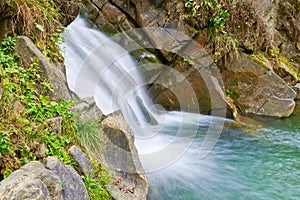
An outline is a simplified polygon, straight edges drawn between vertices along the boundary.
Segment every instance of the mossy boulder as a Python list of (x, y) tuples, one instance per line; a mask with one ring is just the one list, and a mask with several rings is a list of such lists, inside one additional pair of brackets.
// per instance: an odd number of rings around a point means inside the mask
[(234, 94), (238, 94), (238, 96), (233, 96), (235, 102), (245, 114), (249, 114), (280, 117), (287, 117), (291, 115), (295, 106), (294, 100), (296, 96), (296, 92), (290, 87), (271, 69), (261, 63), (257, 62), (250, 57), (243, 53), (242, 53), (239, 60), (231, 60), (227, 63), (222, 72), (225, 87)]

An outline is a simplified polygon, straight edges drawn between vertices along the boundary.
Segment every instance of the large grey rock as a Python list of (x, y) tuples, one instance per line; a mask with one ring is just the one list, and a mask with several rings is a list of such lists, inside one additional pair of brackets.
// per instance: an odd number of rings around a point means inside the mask
[[(114, 183), (111, 187), (112, 195), (115, 199), (146, 199), (148, 191), (148, 185), (145, 174), (138, 157), (136, 149), (134, 145), (134, 138), (133, 133), (120, 112), (116, 112), (103, 120), (102, 123), (103, 128), (95, 129), (96, 133), (84, 133), (87, 134), (93, 134), (92, 141), (88, 142), (82, 142), (91, 157), (107, 167), (108, 167), (114, 178)], [(92, 98), (88, 98), (82, 100), (71, 109), (79, 119), (78, 124), (97, 121), (103, 117)], [(83, 165), (84, 159), (79, 158), (79, 166), (82, 161), (83, 171), (89, 171), (89, 167)], [(77, 151), (76, 148), (72, 148), (73, 154)], [(81, 157), (80, 155), (74, 157)]]
[(60, 181), (64, 183), (63, 186), (64, 188), (62, 193), (65, 200), (87, 200), (89, 199), (87, 191), (84, 183), (82, 179), (78, 174), (75, 169), (68, 165), (65, 165), (61, 162), (55, 157), (47, 157), (45, 161), (46, 163), (46, 168), (56, 173), (60, 180)]
[(108, 167), (115, 177), (115, 183), (112, 187), (112, 194), (115, 199), (146, 199), (148, 191), (148, 182), (147, 182), (144, 170), (140, 162), (136, 148), (134, 145), (134, 135), (129, 126), (125, 121), (120, 110), (108, 116), (102, 123), (103, 129), (103, 153), (102, 162)]
[(0, 199), (6, 200), (7, 199), (24, 200), (45, 199), (62, 200), (64, 199), (62, 193), (63, 188), (62, 187), (60, 178), (55, 173), (50, 170), (47, 170), (40, 162), (31, 162), (27, 164), (20, 169), (14, 172), (8, 177), (1, 182), (0, 183)]
[(66, 84), (66, 79), (64, 74), (61, 68), (49, 62), (46, 58), (34, 44), (28, 37), (24, 36), (20, 36), (16, 41), (15, 48), (15, 52), (20, 55), (21, 60), (21, 64), (24, 68), (28, 67), (32, 64), (35, 59), (38, 59), (38, 66), (39, 68), (42, 72), (45, 79), (50, 83), (53, 88), (53, 92), (51, 92), (48, 94), (51, 98), (56, 99), (65, 99), (70, 100), (71, 98), (70, 92)]
[(283, 81), (278, 75), (274, 73), (272, 69), (262, 62), (255, 61), (251, 57), (241, 53), (240, 59), (231, 61), (226, 64), (226, 69), (222, 73), (223, 79), (226, 87), (230, 92), (236, 103), (246, 114), (252, 114), (268, 116), (283, 117), (287, 117), (291, 115), (295, 107), (295, 102), (296, 92)]
[(75, 170), (75, 169), (70, 166), (62, 164), (57, 158), (53, 157), (46, 157), (46, 168), (42, 163), (35, 161), (29, 163), (25, 165), (18, 170), (14, 171), (9, 177), (0, 182), (0, 200), (8, 200), (12, 199), (19, 200), (46, 200), (44, 199), (53, 200), (88, 200), (88, 194), (82, 179)]

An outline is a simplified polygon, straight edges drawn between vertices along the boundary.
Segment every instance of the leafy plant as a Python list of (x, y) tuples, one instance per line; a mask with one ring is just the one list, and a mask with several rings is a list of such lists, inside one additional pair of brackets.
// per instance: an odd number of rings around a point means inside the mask
[(230, 10), (233, 10), (238, 2), (237, 0), (233, 1), (229, 4), (230, 1), (210, 0), (185, 0), (185, 6), (186, 14), (184, 15), (188, 23), (190, 24), (200, 32), (207, 35), (207, 41), (209, 41), (215, 60), (219, 59), (225, 55), (230, 52), (230, 57), (231, 55), (238, 56), (237, 50), (238, 44), (238, 40), (232, 37), (227, 31), (227, 22), (230, 16)]
[(226, 91), (226, 95), (230, 98), (234, 100), (235, 100), (239, 97), (238, 93), (234, 90), (227, 89)]
[(94, 168), (97, 169), (97, 170), (92, 173), (91, 174), (86, 176), (82, 176), (83, 179), (85, 184), (88, 191), (89, 196), (91, 200), (108, 200), (112, 199), (111, 195), (107, 187), (110, 183), (111, 178), (109, 174), (107, 169), (100, 165), (96, 162), (93, 162)]
[[(35, 145), (31, 145), (34, 141), (38, 143), (45, 143), (48, 148), (47, 155), (55, 155), (65, 163), (75, 165), (67, 151), (67, 147), (74, 143), (79, 143), (76, 137), (76, 128), (74, 124), (73, 115), (69, 109), (73, 102), (65, 101), (57, 102), (52, 100), (47, 96), (42, 95), (47, 89), (41, 85), (47, 85), (41, 75), (37, 67), (37, 60), (32, 65), (25, 69), (18, 66), (18, 62), (19, 56), (13, 53), (14, 41), (13, 37), (9, 37), (0, 43), (0, 77), (2, 90), (0, 104), (0, 138), (1, 146), (0, 150), (3, 154), (3, 158), (6, 168), (1, 170), (0, 174), (5, 174), (18, 168), (22, 165), (31, 160), (36, 160), (34, 153)], [(60, 134), (54, 134), (51, 128), (46, 121), (56, 117), (62, 117)]]
[[(226, 26), (226, 18), (230, 16), (229, 11), (225, 8), (225, 4), (221, 3), (217, 0), (204, 0), (199, 3), (197, 1), (193, 0), (187, 0), (185, 3), (185, 7), (187, 10), (187, 12), (191, 14), (191, 17), (194, 17), (198, 15), (201, 16), (201, 8), (204, 8), (210, 16), (209, 19), (208, 28), (212, 33), (224, 32), (224, 30)], [(187, 18), (190, 15), (186, 15)]]
[(102, 137), (102, 131), (100, 127), (100, 123), (97, 121), (90, 121), (92, 122), (86, 121), (88, 122), (78, 122), (77, 125), (78, 137), (82, 146), (84, 146), (88, 153), (96, 160), (101, 159), (102, 144), (102, 140), (101, 135)]
[(200, 7), (200, 5), (198, 5), (195, 1), (191, 0), (189, 0), (185, 2), (185, 8), (186, 8), (191, 12), (192, 16), (195, 16), (197, 13)]
[[(38, 159), (36, 155), (36, 147), (42, 144), (47, 145), (46, 156), (55, 156), (65, 163), (77, 168), (77, 164), (68, 152), (68, 148), (74, 144), (81, 145), (78, 137), (73, 114), (70, 109), (73, 103), (72, 101), (53, 101), (50, 97), (45, 95), (51, 89), (49, 83), (45, 81), (38, 69), (38, 59), (34, 59), (33, 63), (25, 68), (18, 67), (18, 62), (19, 56), (13, 52), (14, 46), (14, 38), (9, 37), (0, 43), (0, 90), (2, 87), (0, 102), (0, 151), (5, 168), (0, 169), (0, 174), (5, 178), (21, 166), (31, 161)], [(93, 173), (93, 177), (83, 177), (89, 192), (90, 199), (111, 199), (111, 196), (107, 189), (110, 179), (107, 169), (97, 165), (98, 170)], [(86, 131), (80, 133), (80, 137), (86, 138), (86, 143), (100, 146), (99, 138), (96, 133), (89, 135), (89, 131), (94, 130), (95, 124), (87, 124), (80, 129)]]
[(10, 140), (10, 133), (6, 131), (1, 131), (0, 134), (0, 142), (1, 146), (0, 151), (1, 154), (10, 153), (13, 151), (10, 148), (10, 147), (12, 144)]

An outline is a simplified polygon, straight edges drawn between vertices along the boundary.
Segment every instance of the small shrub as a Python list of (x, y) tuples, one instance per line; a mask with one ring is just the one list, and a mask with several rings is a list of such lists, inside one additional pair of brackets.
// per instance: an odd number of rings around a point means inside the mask
[(94, 166), (97, 170), (95, 172), (88, 176), (82, 176), (83, 179), (89, 195), (89, 198), (92, 200), (111, 200), (112, 198), (110, 193), (107, 187), (110, 183), (111, 177), (110, 177), (107, 169), (96, 163)]

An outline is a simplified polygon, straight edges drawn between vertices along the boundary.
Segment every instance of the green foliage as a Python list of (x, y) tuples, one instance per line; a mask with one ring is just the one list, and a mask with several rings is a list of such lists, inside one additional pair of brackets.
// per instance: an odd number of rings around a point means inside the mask
[(185, 3), (185, 8), (189, 10), (193, 17), (194, 16), (197, 14), (197, 13), (200, 7), (195, 1), (191, 0), (187, 0)]
[[(103, 200), (112, 199), (109, 191), (107, 187), (111, 182), (111, 178), (107, 169), (102, 166), (96, 162), (93, 162), (94, 169), (97, 169), (88, 176), (82, 176), (89, 194), (90, 200)], [(95, 159), (101, 159), (100, 151), (102, 151), (101, 130), (100, 125), (98, 121), (82, 121), (77, 123), (77, 127), (78, 135), (81, 145), (84, 146), (88, 153)]]
[(47, 130), (41, 138), (40, 142), (41, 142), (46, 144), (48, 148), (46, 152), (46, 154), (47, 156), (54, 155), (64, 163), (70, 165), (76, 165), (76, 164), (72, 158), (66, 150), (66, 147), (71, 145), (72, 140), (70, 139), (74, 139), (72, 137), (64, 136), (63, 137), (60, 135), (54, 134), (48, 131)]
[[(41, 94), (47, 92), (47, 87), (43, 87), (45, 81), (41, 76), (37, 66), (37, 60), (32, 65), (25, 69), (18, 66), (18, 56), (12, 51), (14, 47), (14, 39), (9, 37), (0, 44), (0, 73), (2, 93), (0, 103), (0, 137), (1, 145), (0, 151), (3, 155), (3, 159), (6, 168), (2, 169), (0, 173), (6, 176), (12, 171), (31, 160), (36, 160), (35, 153), (35, 145), (43, 143), (47, 145), (48, 150), (47, 155), (55, 155), (62, 161), (67, 164), (74, 164), (73, 160), (69, 155), (66, 148), (73, 143), (78, 143), (76, 136), (76, 130), (72, 113), (68, 110), (73, 102), (63, 101), (59, 102), (53, 101), (47, 96)], [(59, 132), (55, 132), (46, 120), (60, 116), (62, 119)]]
[(85, 147), (88, 147), (92, 149), (92, 151), (99, 151), (100, 149), (99, 145), (101, 145), (101, 141), (99, 133), (100, 132), (99, 127), (100, 126), (98, 122), (99, 121), (94, 121), (90, 122), (88, 121), (86, 122), (81, 122), (77, 124), (78, 135), (80, 139), (80, 140)]
[(238, 40), (234, 38), (226, 31), (228, 27), (226, 27), (228, 21), (230, 16), (230, 10), (233, 10), (238, 2), (237, 0), (228, 1), (212, 0), (185, 0), (185, 14), (184, 16), (190, 25), (203, 34), (204, 33), (206, 34), (214, 57), (216, 61), (229, 53), (230, 57), (231, 55), (237, 56)]
[(226, 95), (230, 98), (234, 100), (236, 100), (239, 96), (238, 92), (235, 91), (237, 90), (233, 90), (227, 89), (226, 91)]
[[(68, 148), (74, 144), (80, 145), (74, 120), (73, 113), (69, 110), (74, 102), (66, 101), (52, 101), (50, 97), (45, 95), (51, 89), (51, 85), (43, 79), (38, 69), (38, 59), (34, 60), (32, 65), (25, 69), (18, 66), (18, 62), (19, 56), (13, 53), (14, 45), (14, 39), (8, 36), (0, 45), (0, 89), (2, 88), (0, 103), (0, 152), (2, 155), (2, 160), (5, 166), (0, 170), (0, 174), (5, 178), (21, 166), (31, 161), (38, 160), (35, 154), (37, 146), (43, 144), (47, 145), (46, 156), (55, 156), (60, 159), (63, 163), (71, 165), (76, 168), (76, 163), (72, 157), (68, 154)], [(107, 169), (97, 165), (98, 170), (93, 173), (94, 177), (83, 177), (89, 192), (90, 199), (111, 199), (111, 196), (107, 189), (110, 179)], [(89, 135), (90, 131), (95, 129), (96, 124), (90, 123), (78, 128), (81, 130), (79, 137), (86, 138), (86, 143), (97, 145), (97, 149), (100, 143), (99, 138), (96, 133)]]
[(217, 0), (204, 0), (199, 3), (196, 2), (198, 1), (192, 0), (187, 0), (185, 3), (185, 7), (192, 17), (194, 17), (198, 15), (201, 16), (201, 8), (205, 8), (210, 15), (208, 26), (208, 28), (212, 33), (225, 32), (224, 30), (226, 26), (226, 18), (230, 16), (229, 11), (225, 8), (225, 4), (220, 2)]
[(238, 56), (238, 44), (239, 46), (238, 40), (233, 38), (226, 33), (221, 33), (223, 34), (218, 34), (211, 38), (212, 46), (215, 59), (218, 59), (230, 52), (231, 55)]
[(59, 44), (63, 43), (63, 38), (62, 33), (64, 29), (62, 26), (61, 28), (57, 29), (57, 32), (55, 32), (47, 39), (46, 43), (41, 42), (37, 43), (36, 44), (37, 47), (42, 50), (42, 51), (46, 56), (47, 58), (53, 62), (63, 62), (63, 58), (61, 54), (60, 49), (58, 45)]
[(46, 56), (50, 60), (54, 62), (62, 61), (63, 59), (60, 53), (59, 49), (57, 45), (60, 39), (60, 34), (63, 30), (61, 22), (65, 20), (61, 14), (60, 15), (59, 1), (51, 0), (8, 0), (0, 2), (0, 6), (5, 8), (13, 14), (12, 18), (13, 28), (13, 32), (19, 35), (25, 35), (29, 37), (34, 41), (36, 45)]
[(10, 133), (6, 131), (1, 131), (0, 136), (0, 142), (1, 146), (0, 151), (1, 154), (10, 153), (12, 153), (12, 149), (11, 151), (10, 147), (12, 144), (10, 140)]
[(77, 132), (79, 140), (80, 140), (81, 146), (83, 146), (92, 158), (96, 160), (101, 160), (102, 145), (102, 129), (101, 129), (99, 121), (79, 121), (77, 124)]
[(111, 178), (108, 172), (108, 169), (105, 168), (98, 164), (99, 163), (94, 162), (93, 165), (94, 165), (94, 169), (98, 169), (95, 171), (87, 176), (82, 176), (83, 179), (85, 184), (88, 191), (89, 196), (91, 200), (111, 200), (112, 198), (110, 193), (107, 187), (110, 183)]

